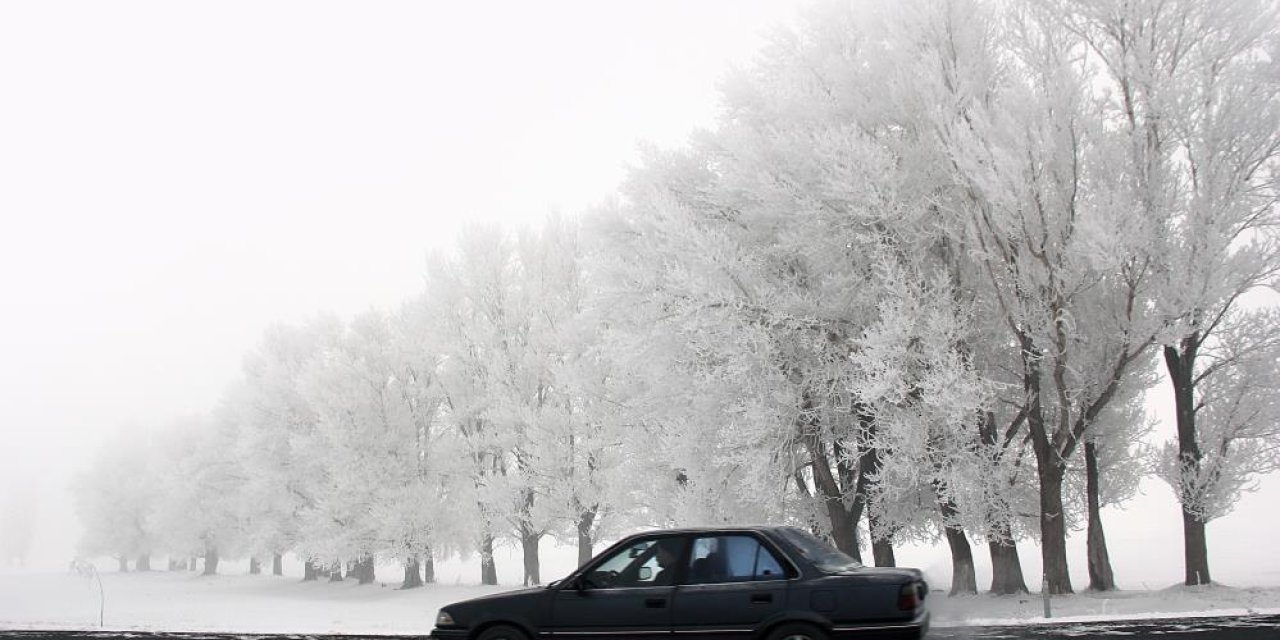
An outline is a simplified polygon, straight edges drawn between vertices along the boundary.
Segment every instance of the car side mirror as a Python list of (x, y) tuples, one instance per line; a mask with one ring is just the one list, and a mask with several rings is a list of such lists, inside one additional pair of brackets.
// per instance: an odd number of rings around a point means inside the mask
[(584, 577), (580, 576), (577, 577), (571, 582), (570, 587), (581, 593), (587, 590), (590, 582)]
[(651, 580), (653, 576), (653, 572), (650, 567), (644, 566), (645, 567), (640, 567), (638, 576), (640, 581), (647, 581)]

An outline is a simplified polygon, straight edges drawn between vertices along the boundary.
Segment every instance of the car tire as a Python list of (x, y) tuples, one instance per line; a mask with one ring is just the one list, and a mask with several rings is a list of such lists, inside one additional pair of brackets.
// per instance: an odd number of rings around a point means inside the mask
[(785, 623), (771, 630), (766, 640), (827, 640), (827, 634), (818, 627), (814, 625), (806, 623)]
[(522, 631), (515, 627), (507, 625), (497, 625), (487, 628), (478, 635), (475, 640), (529, 640), (527, 635)]

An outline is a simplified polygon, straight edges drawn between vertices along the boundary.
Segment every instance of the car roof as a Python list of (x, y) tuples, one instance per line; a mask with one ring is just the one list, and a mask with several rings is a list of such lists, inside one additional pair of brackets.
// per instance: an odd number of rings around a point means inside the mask
[(724, 525), (720, 526), (703, 526), (662, 529), (653, 529), (636, 532), (626, 537), (666, 534), (694, 534), (724, 532), (762, 532), (793, 528), (791, 525)]

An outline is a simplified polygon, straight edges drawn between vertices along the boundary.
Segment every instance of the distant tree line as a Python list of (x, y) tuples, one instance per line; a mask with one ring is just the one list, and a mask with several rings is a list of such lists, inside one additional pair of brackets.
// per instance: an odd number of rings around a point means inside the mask
[[(893, 565), (895, 543), (946, 541), (953, 558), (953, 592), (977, 592), (972, 542), (988, 545), (995, 594), (1026, 592), (1017, 542), (1036, 539), (1051, 593), (1069, 593), (1067, 531), (1086, 530), (1090, 590), (1115, 589), (1100, 509), (1131, 497), (1141, 477), (1157, 474), (1171, 485), (1183, 509), (1185, 582), (1210, 582), (1205, 524), (1229, 511), (1254, 477), (1280, 468), (1280, 315), (1263, 295), (1276, 290), (1279, 252), (1280, 33), (1276, 2), (1261, 0), (913, 0), (889, 3), (822, 2), (773, 39), (754, 64), (725, 79), (720, 122), (679, 149), (649, 152), (612, 201), (576, 219), (550, 218), (543, 228), (513, 234), (478, 226), (461, 235), (456, 251), (430, 259), (423, 293), (392, 311), (271, 328), (210, 416), (185, 420), (147, 442), (115, 441), (78, 483), (87, 553), (203, 557), (207, 573), (225, 556), (254, 558), (254, 567), (292, 552), (307, 561), (306, 577), (353, 575), (371, 582), (374, 559), (402, 563), (406, 588), (431, 581), (439, 558), (478, 553), (483, 583), (496, 583), (494, 544), (511, 540), (522, 548), (525, 583), (540, 583), (538, 546), (547, 537), (576, 543), (584, 560), (598, 541), (640, 526), (771, 521), (809, 526), (864, 562)], [(1178, 437), (1161, 448), (1146, 448), (1145, 393), (1158, 384), (1171, 385)]]

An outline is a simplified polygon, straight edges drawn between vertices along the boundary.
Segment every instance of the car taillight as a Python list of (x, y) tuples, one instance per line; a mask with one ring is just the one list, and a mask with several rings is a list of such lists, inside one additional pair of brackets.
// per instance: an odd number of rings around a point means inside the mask
[(915, 584), (911, 584), (903, 585), (900, 590), (898, 600), (898, 608), (902, 611), (913, 611), (919, 607), (920, 603), (919, 593)]

